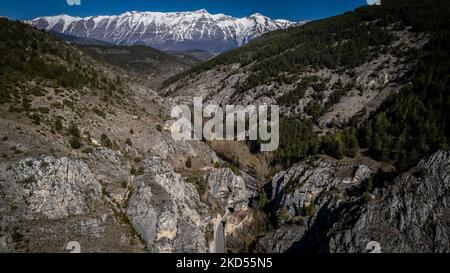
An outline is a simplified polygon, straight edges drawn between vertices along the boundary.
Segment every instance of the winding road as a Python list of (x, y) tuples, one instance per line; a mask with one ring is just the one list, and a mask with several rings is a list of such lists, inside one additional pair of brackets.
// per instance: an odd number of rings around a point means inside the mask
[(226, 253), (226, 250), (225, 233), (226, 217), (228, 216), (229, 212), (228, 208), (227, 211), (225, 215), (222, 218), (217, 226), (214, 236), (215, 238), (215, 253)]
[(215, 233), (215, 253), (225, 253), (225, 239), (224, 230), (226, 222), (223, 221), (223, 217), (220, 223), (219, 223)]

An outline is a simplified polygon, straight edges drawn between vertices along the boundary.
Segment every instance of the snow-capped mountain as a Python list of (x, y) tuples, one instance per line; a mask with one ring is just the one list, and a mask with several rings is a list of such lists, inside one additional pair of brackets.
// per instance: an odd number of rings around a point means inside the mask
[(218, 53), (241, 46), (256, 37), (267, 32), (279, 29), (283, 29), (298, 23), (291, 22), (286, 20), (273, 20), (260, 14), (254, 14), (248, 17), (238, 18), (221, 14), (210, 14), (205, 9), (192, 12), (171, 12), (167, 13), (157, 12), (129, 12), (114, 16), (95, 16), (82, 18), (63, 15), (44, 17), (40, 17), (27, 22), (39, 28), (62, 33), (78, 37), (94, 39), (120, 45), (126, 45), (145, 44), (163, 50), (179, 50), (200, 49), (207, 50), (214, 53)]

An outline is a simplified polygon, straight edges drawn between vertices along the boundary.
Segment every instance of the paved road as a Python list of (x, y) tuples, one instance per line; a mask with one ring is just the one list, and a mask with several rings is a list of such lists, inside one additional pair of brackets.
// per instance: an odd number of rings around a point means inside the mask
[[(216, 229), (214, 234), (215, 242), (215, 253), (226, 253), (225, 231), (226, 219), (226, 218), (230, 212), (228, 208), (226, 213), (222, 218)], [(258, 188), (256, 180), (251, 176), (246, 173), (241, 171), (241, 175), (243, 178), (246, 184), (247, 188), (254, 191), (254, 192), (258, 192)], [(230, 207), (234, 207), (235, 203)]]
[(225, 241), (224, 228), (225, 222), (223, 222), (221, 221), (218, 225), (218, 226), (215, 232), (215, 253), (225, 253)]
[(224, 215), (219, 223), (216, 228), (214, 236), (215, 238), (215, 253), (226, 253), (225, 231), (226, 219), (229, 213), (228, 209), (225, 215)]

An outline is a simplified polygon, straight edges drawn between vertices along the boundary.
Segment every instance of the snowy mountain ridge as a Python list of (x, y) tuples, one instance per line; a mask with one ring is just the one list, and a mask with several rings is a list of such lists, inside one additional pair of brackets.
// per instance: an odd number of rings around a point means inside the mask
[(141, 12), (133, 11), (124, 13), (120, 15), (106, 16), (75, 17), (63, 14), (63, 15), (40, 17), (26, 22), (42, 29), (62, 33), (78, 37), (94, 39), (118, 45), (134, 45), (138, 44), (151, 46), (161, 50), (179, 50), (200, 49), (207, 50), (214, 53), (218, 53), (244, 45), (253, 39), (267, 32), (285, 28), (303, 23), (297, 23), (280, 19), (275, 20), (258, 13), (242, 18), (238, 18), (222, 14), (211, 14), (203, 9), (198, 11), (188, 12)]

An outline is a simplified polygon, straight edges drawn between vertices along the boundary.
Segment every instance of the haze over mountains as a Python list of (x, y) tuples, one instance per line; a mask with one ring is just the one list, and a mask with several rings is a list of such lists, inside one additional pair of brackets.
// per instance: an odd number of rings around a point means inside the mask
[(204, 9), (192, 12), (129, 12), (119, 15), (110, 16), (74, 17), (66, 15), (61, 15), (37, 18), (27, 22), (39, 28), (83, 38), (88, 38), (119, 45), (147, 45), (162, 50), (175, 50), (180, 51), (196, 49), (206, 50), (213, 53), (218, 53), (242, 46), (257, 37), (270, 31), (287, 28), (294, 25), (302, 24), (279, 19), (275, 20), (257, 13), (247, 17), (237, 18), (221, 14), (211, 14)]

